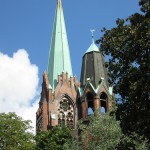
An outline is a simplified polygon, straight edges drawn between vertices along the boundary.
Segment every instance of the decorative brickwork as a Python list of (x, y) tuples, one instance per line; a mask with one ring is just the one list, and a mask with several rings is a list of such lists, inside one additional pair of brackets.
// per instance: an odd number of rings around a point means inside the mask
[(38, 132), (38, 130), (42, 130), (44, 131), (49, 129), (54, 126), (63, 124), (69, 126), (73, 128), (76, 128), (76, 123), (78, 119), (77, 113), (77, 109), (76, 102), (77, 93), (76, 89), (78, 89), (79, 85), (79, 84), (76, 77), (72, 78), (73, 77), (68, 77), (68, 73), (66, 73), (62, 72), (62, 74), (58, 76), (58, 81), (56, 89), (55, 89), (53, 93), (51, 87), (49, 87), (48, 76), (47, 78), (46, 70), (43, 75), (43, 80), (42, 87), (41, 98), (39, 104), (39, 108), (36, 114), (36, 127)]

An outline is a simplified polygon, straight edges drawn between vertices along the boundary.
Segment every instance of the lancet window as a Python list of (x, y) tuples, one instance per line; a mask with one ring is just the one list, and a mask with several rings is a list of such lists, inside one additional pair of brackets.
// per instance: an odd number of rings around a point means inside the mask
[(36, 127), (37, 133), (39, 130), (40, 132), (43, 126), (42, 121), (42, 117), (40, 116)]
[(87, 101), (88, 105), (88, 115), (92, 115), (94, 112), (94, 97), (92, 93), (88, 92), (86, 96)]
[(68, 127), (73, 128), (74, 126), (74, 109), (72, 103), (70, 99), (66, 97), (63, 97), (59, 104), (58, 115), (58, 125), (63, 126), (63, 125), (67, 125)]
[(100, 95), (101, 107), (101, 112), (104, 113), (107, 111), (107, 101), (108, 97), (107, 97), (106, 93), (102, 92)]

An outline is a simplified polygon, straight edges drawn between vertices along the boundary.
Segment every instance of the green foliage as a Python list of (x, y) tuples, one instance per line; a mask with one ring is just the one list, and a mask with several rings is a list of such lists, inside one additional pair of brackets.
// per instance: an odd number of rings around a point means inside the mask
[(18, 116), (14, 113), (10, 113), (6, 114), (4, 113), (0, 113), (0, 149), (5, 150), (30, 150), (34, 149), (35, 144), (33, 138), (35, 136), (28, 131), (27, 130), (31, 129), (30, 122), (31, 121), (25, 121), (20, 117)]
[(103, 114), (105, 115), (101, 115), (98, 117), (91, 116), (88, 120), (81, 120), (79, 124), (79, 131), (81, 131), (80, 136), (79, 135), (78, 139), (72, 139), (66, 142), (64, 146), (65, 148), (65, 150), (92, 150), (90, 149), (97, 150), (148, 150), (149, 145), (147, 144), (147, 140), (140, 136), (135, 133), (130, 134), (130, 136), (127, 136), (122, 133), (120, 126), (120, 122), (116, 120), (114, 116), (110, 116), (110, 114)]
[[(80, 120), (78, 124), (78, 130), (80, 133), (78, 138), (74, 139), (73, 138), (65, 144), (65, 150), (92, 150), (90, 149), (99, 150), (103, 150), (111, 148), (112, 150), (119, 142), (119, 138), (121, 138), (121, 130), (119, 124), (119, 122), (116, 122), (114, 118), (107, 115), (103, 115), (103, 116), (96, 117), (92, 116), (88, 118), (85, 120)], [(116, 136), (115, 138), (113, 137)]]
[(117, 146), (116, 149), (119, 150), (149, 150), (149, 148), (148, 141), (142, 137), (141, 137), (138, 135), (134, 133), (132, 133), (128, 136), (123, 135), (120, 140), (120, 142)]
[(82, 148), (86, 149), (87, 150), (92, 150), (90, 149), (98, 150), (102, 150), (111, 149), (109, 150), (115, 149), (116, 146), (119, 142), (122, 135), (120, 127), (119, 122), (115, 120), (116, 119), (112, 116), (110, 116), (107, 114), (103, 115), (98, 116), (100, 117), (96, 117), (92, 116), (89, 121), (89, 125), (84, 124), (84, 121), (81, 121), (81, 125), (80, 123), (79, 128), (81, 131), (81, 138), (80, 136)]
[(83, 150), (82, 147), (83, 149), (82, 143), (77, 139), (72, 139), (74, 138), (71, 139), (64, 144), (64, 149), (67, 150)]
[(65, 126), (63, 127), (55, 126), (57, 127), (53, 127), (51, 130), (47, 131), (42, 131), (37, 134), (36, 139), (36, 150), (65, 150), (65, 145), (64, 147), (65, 143), (66, 143), (70, 140), (72, 139), (70, 130), (66, 127)]
[(86, 120), (81, 120), (79, 123), (78, 127), (78, 131), (80, 131), (78, 138), (73, 138), (71, 135), (72, 131), (71, 131), (66, 127), (61, 127), (57, 126), (48, 131), (44, 131), (40, 132), (36, 135), (36, 150), (87, 150), (92, 150), (90, 149), (97, 150), (126, 150), (124, 149), (133, 150), (148, 150), (148, 147), (147, 142), (144, 138), (137, 135), (137, 134), (133, 133), (129, 136), (124, 135), (121, 131), (120, 125), (120, 122), (116, 120), (114, 116), (110, 116), (107, 114), (105, 114), (98, 117), (91, 116)]
[(110, 59), (107, 65), (109, 72), (109, 81), (114, 87), (115, 93), (120, 95), (121, 98), (119, 100), (117, 113), (116, 114), (121, 123), (121, 127), (124, 134), (130, 135), (133, 132), (150, 140), (150, 130), (149, 126), (150, 122), (150, 85), (149, 87), (150, 79), (150, 64), (149, 66), (150, 58), (149, 60), (150, 52), (150, 0), (140, 0), (139, 5), (140, 3), (142, 14), (136, 13), (132, 15), (126, 19), (118, 19), (116, 22), (117, 26), (109, 30), (103, 29), (104, 35), (101, 39), (97, 41), (100, 45), (100, 49), (104, 55), (109, 55)]

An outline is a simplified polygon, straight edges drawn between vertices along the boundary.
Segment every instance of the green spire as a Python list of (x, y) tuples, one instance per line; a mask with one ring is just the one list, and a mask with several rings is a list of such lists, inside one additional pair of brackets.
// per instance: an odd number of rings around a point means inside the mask
[(57, 6), (54, 21), (53, 31), (51, 41), (50, 50), (50, 54), (48, 60), (48, 76), (49, 82), (53, 90), (53, 92), (57, 85), (58, 75), (62, 74), (62, 72), (67, 72), (69, 76), (72, 76), (72, 69), (70, 55), (69, 47), (68, 42), (66, 29), (65, 24), (63, 11), (62, 4), (61, 0), (57, 0)]

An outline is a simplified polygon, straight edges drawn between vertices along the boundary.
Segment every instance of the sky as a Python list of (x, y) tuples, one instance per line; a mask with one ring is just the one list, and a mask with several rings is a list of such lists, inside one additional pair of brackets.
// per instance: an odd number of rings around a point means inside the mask
[[(0, 112), (15, 112), (24, 118), (22, 119), (29, 119), (33, 121), (33, 126), (35, 126), (35, 113), (38, 107), (40, 96), (42, 80), (42, 75), (45, 69), (47, 70), (49, 50), (56, 6), (56, 0), (0, 0)], [(115, 22), (117, 18), (126, 18), (132, 14), (141, 10), (138, 4), (138, 0), (67, 0), (62, 0), (63, 7), (70, 51), (73, 71), (73, 74), (78, 76), (77, 77), (80, 82), (80, 76), (82, 60), (83, 55), (90, 45), (92, 40), (90, 30), (95, 29), (94, 37), (96, 41), (102, 36), (101, 29), (104, 27), (110, 29), (116, 26)]]

